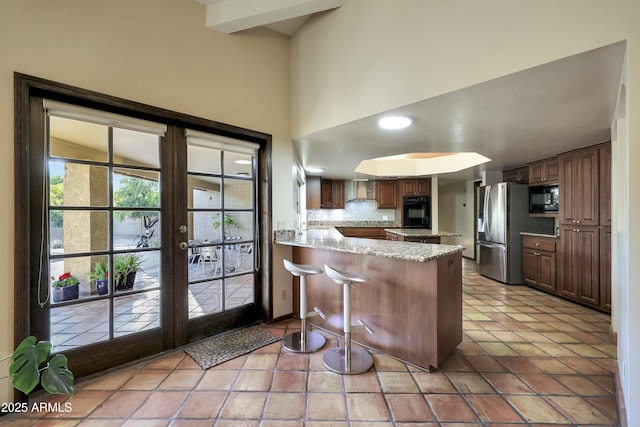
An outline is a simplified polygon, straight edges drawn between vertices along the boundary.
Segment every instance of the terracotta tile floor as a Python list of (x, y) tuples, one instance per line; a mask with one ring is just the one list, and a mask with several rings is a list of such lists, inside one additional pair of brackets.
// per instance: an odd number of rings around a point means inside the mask
[[(322, 364), (322, 352), (306, 355), (284, 353), (278, 342), (206, 371), (201, 370), (186, 354), (179, 350), (78, 384), (69, 412), (32, 412), (1, 417), (0, 424), (11, 426), (189, 426), (304, 427), (511, 426), (616, 426), (617, 418), (613, 374), (617, 348), (607, 340), (611, 317), (522, 286), (506, 286), (476, 275), (474, 262), (465, 261), (464, 266), (464, 341), (440, 370), (425, 372), (382, 354), (374, 353), (374, 368), (363, 375), (341, 376), (327, 371)], [(297, 321), (285, 321), (267, 327), (280, 336), (298, 327)], [(336, 337), (328, 335), (327, 349), (338, 345)], [(59, 397), (49, 401), (65, 401)]]

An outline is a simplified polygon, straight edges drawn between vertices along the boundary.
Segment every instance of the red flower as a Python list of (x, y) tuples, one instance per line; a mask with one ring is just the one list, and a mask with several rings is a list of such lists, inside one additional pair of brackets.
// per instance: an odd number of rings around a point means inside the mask
[(71, 277), (71, 276), (70, 272), (67, 272), (63, 273), (60, 277), (59, 275), (59, 280), (61, 281), (66, 279), (70, 277)]

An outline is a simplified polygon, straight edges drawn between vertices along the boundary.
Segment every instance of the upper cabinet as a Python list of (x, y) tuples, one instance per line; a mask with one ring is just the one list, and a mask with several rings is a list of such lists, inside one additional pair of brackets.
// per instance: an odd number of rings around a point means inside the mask
[(376, 180), (376, 195), (377, 207), (380, 209), (395, 209), (397, 205), (397, 184), (396, 180)]
[(321, 209), (345, 209), (345, 184), (344, 180), (337, 180), (321, 179)]
[(503, 182), (512, 182), (525, 184), (529, 183), (529, 166), (509, 170), (503, 171)]
[(333, 180), (310, 176), (306, 182), (307, 209), (343, 209), (345, 206), (345, 191), (344, 180)]
[(321, 209), (321, 178), (313, 176), (308, 176), (306, 180), (306, 208), (310, 210), (311, 209)]
[(542, 185), (558, 183), (559, 177), (559, 161), (557, 156), (552, 158), (546, 159), (529, 164), (528, 171), (528, 182), (530, 186)]
[(598, 146), (594, 146), (559, 155), (560, 197), (559, 217), (561, 224), (598, 225), (599, 221), (599, 154)]
[(431, 178), (412, 178), (410, 179), (398, 179), (399, 193), (400, 197), (410, 195), (431, 195)]

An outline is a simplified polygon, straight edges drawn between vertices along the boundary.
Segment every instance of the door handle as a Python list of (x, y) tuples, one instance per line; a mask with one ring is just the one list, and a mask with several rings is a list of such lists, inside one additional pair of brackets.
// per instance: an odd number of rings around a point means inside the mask
[(182, 250), (186, 250), (188, 249), (188, 245), (187, 242), (180, 242), (179, 244), (179, 248)]

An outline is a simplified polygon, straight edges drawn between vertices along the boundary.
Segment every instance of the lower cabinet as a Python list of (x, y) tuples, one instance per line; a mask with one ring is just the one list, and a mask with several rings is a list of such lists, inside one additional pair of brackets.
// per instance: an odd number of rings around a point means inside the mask
[(335, 227), (343, 236), (348, 237), (366, 238), (377, 239), (385, 239), (386, 235), (385, 234), (384, 228), (378, 227)]
[(589, 226), (579, 227), (566, 225), (561, 227), (561, 284), (560, 293), (565, 296), (599, 307), (600, 299), (599, 248), (599, 232), (597, 227)]
[(549, 293), (611, 313), (611, 227), (579, 227), (567, 225), (561, 227), (561, 238), (530, 236), (526, 235), (522, 236), (523, 248), (523, 278), (525, 284)]
[(534, 236), (523, 236), (523, 277), (525, 284), (546, 291), (555, 293), (557, 285), (556, 266), (556, 239)]

